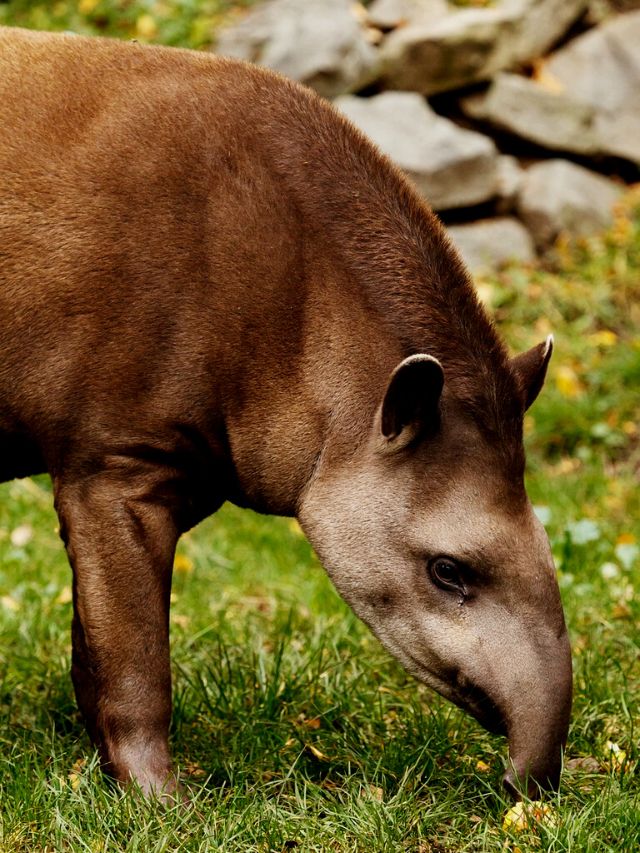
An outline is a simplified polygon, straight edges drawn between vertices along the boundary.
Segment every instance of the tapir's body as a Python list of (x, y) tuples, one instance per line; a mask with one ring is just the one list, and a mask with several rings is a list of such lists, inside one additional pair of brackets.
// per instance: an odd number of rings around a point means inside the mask
[(174, 547), (179, 534), (229, 500), (264, 511), (298, 516), (342, 594), (406, 667), (495, 729), (508, 732), (515, 775), (556, 785), (570, 707), (571, 671), (566, 632), (547, 541), (532, 514), (523, 488), (522, 414), (542, 386), (550, 343), (511, 360), (476, 300), (466, 273), (434, 216), (389, 162), (325, 102), (274, 74), (212, 56), (108, 41), (0, 29), (0, 480), (50, 471), (61, 527), (74, 571), (74, 683), (81, 708), (107, 767), (121, 781), (132, 777), (148, 790), (172, 784), (166, 739), (169, 719), (168, 600)]

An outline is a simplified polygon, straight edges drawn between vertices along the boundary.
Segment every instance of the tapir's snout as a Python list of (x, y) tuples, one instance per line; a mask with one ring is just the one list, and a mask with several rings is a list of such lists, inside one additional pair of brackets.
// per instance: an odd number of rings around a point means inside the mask
[(546, 655), (541, 661), (539, 688), (534, 695), (523, 695), (517, 703), (517, 710), (511, 715), (507, 727), (509, 746), (509, 766), (503, 778), (503, 783), (509, 794), (518, 800), (524, 795), (531, 799), (539, 799), (543, 791), (555, 791), (559, 787), (564, 746), (567, 738), (572, 700), (572, 668), (569, 641), (566, 631), (559, 640), (553, 655)]

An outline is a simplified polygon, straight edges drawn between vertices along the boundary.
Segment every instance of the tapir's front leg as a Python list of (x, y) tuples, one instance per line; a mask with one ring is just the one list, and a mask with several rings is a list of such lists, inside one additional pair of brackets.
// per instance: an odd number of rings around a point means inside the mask
[(136, 781), (145, 793), (170, 794), (177, 786), (171, 768), (168, 739), (171, 710), (171, 685), (169, 655), (169, 603), (172, 565), (178, 533), (170, 503), (160, 492), (151, 474), (126, 474), (100, 473), (75, 482), (56, 481), (56, 506), (64, 539), (74, 574), (74, 606), (72, 676), (78, 703), (107, 772), (121, 782)]

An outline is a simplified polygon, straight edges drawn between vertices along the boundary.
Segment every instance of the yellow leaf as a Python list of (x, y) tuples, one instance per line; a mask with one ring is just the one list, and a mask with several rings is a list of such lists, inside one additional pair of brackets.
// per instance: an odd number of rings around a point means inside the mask
[(158, 28), (155, 20), (150, 14), (143, 14), (136, 20), (136, 32), (141, 38), (148, 39), (153, 39), (158, 33)]
[(618, 336), (613, 331), (607, 330), (600, 330), (588, 336), (588, 341), (592, 344), (597, 346), (608, 347), (614, 346), (618, 340)]
[(312, 744), (306, 744), (306, 748), (318, 759), (322, 761), (329, 761), (330, 759)]
[(534, 828), (535, 823), (545, 824), (550, 827), (557, 823), (557, 819), (553, 813), (551, 805), (538, 801), (531, 801), (527, 803), (520, 801), (508, 810), (503, 820), (503, 829), (510, 829), (516, 832), (520, 832), (525, 830)]
[(565, 89), (564, 84), (548, 71), (544, 60), (536, 60), (533, 64), (533, 79), (543, 88), (547, 91), (553, 94), (561, 94)]
[(72, 790), (76, 791), (80, 787), (81, 781), (81, 777), (86, 761), (85, 757), (76, 760), (72, 766), (71, 770), (68, 775), (69, 782)]
[(55, 601), (58, 604), (67, 604), (71, 602), (73, 597), (72, 594), (72, 590), (70, 586), (65, 586), (60, 592)]
[(82, 14), (86, 15), (91, 13), (95, 9), (99, 2), (99, 0), (81, 0), (78, 4), (78, 11)]
[(189, 574), (194, 571), (194, 563), (189, 557), (181, 553), (175, 555), (173, 568), (176, 573)]
[(576, 398), (582, 391), (582, 386), (576, 373), (569, 365), (561, 365), (557, 370), (555, 379), (557, 388), (564, 397), (571, 398)]
[(608, 752), (608, 756), (611, 763), (614, 768), (619, 769), (625, 763), (626, 757), (626, 751), (620, 748), (618, 744), (611, 741), (607, 741), (606, 748)]
[(485, 762), (481, 760), (478, 760), (476, 764), (476, 769), (477, 771), (482, 773), (486, 773), (490, 771), (490, 766)]
[(0, 598), (0, 603), (7, 609), (14, 612), (18, 611), (20, 606), (18, 602), (10, 595), (5, 595)]
[(288, 525), (291, 532), (300, 537), (304, 537), (304, 533), (301, 528), (297, 520), (295, 519), (288, 519)]

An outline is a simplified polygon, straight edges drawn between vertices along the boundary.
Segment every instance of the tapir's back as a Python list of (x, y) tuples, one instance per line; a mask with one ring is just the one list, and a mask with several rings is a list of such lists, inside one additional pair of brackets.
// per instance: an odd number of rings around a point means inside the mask
[[(60, 419), (91, 400), (94, 420), (104, 419), (99, 400), (114, 418), (121, 395), (122, 418), (130, 418), (126, 406), (158, 408), (158, 399), (173, 399), (177, 411), (197, 408), (198, 378), (210, 388), (216, 370), (232, 371), (247, 320), (258, 304), (251, 283), (259, 286), (264, 312), (269, 311), (270, 291), (292, 278), (282, 274), (296, 253), (295, 222), (287, 200), (279, 193), (255, 139), (252, 115), (260, 107), (264, 75), (242, 65), (193, 52), (0, 28), (0, 434), (19, 423), (60, 433)], [(281, 97), (295, 97), (295, 89), (272, 75), (268, 87), (282, 87)]]

